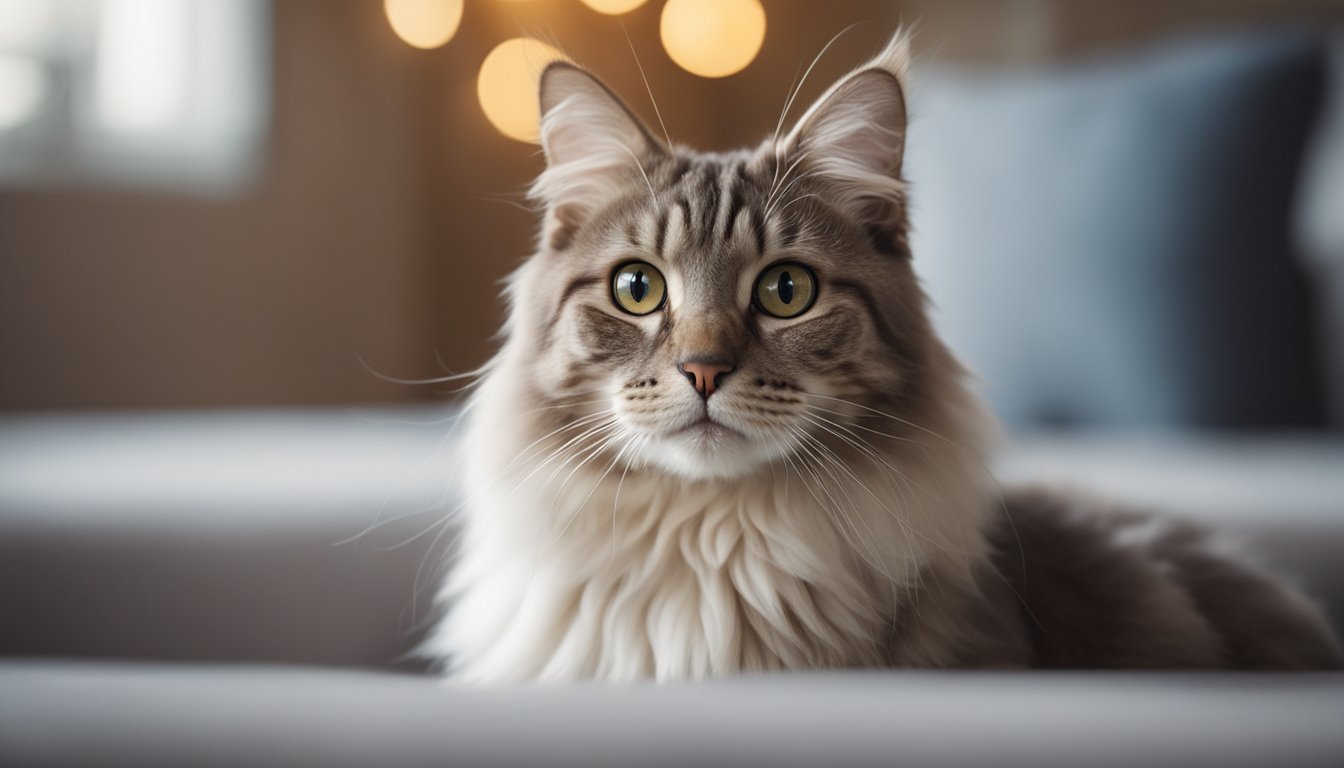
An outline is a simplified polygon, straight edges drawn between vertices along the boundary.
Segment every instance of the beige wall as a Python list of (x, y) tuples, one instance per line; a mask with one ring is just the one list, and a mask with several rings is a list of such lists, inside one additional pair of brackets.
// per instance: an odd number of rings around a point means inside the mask
[(0, 189), (0, 407), (196, 405), (222, 403), (346, 401), (396, 394), (377, 382), (351, 373), (352, 352), (357, 346), (394, 363), (409, 359), (425, 345), (428, 308), (420, 290), (426, 254), (421, 154), (430, 138), (419, 101), (425, 96), (426, 72), (396, 42), (368, 27), (377, 20), (368, 3), (285, 2), (275, 5), (274, 122), (265, 169), (255, 188), (231, 200), (122, 189)]
[[(458, 371), (486, 360), (499, 319), (498, 282), (530, 249), (534, 219), (510, 204), (541, 165), (535, 148), (503, 138), (487, 125), (475, 102), (475, 69), (494, 43), (524, 33), (552, 39), (601, 73), (645, 116), (653, 116), (618, 20), (592, 13), (574, 0), (469, 0), (462, 28), (448, 47), (432, 52), (415, 51), (394, 39), (375, 0), (278, 0), (274, 14), (273, 127), (265, 170), (256, 187), (227, 200), (118, 189), (0, 189), (0, 409), (326, 403), (431, 397), (448, 387), (412, 387), (383, 383), (356, 363), (356, 350), (384, 374), (410, 378), (442, 373), (436, 358)], [(770, 30), (759, 59), (741, 75), (713, 82), (677, 69), (662, 52), (656, 37), (658, 1), (623, 17), (675, 139), (707, 149), (757, 140), (772, 128), (793, 77), (837, 30), (863, 19), (817, 67), (800, 103), (880, 44), (895, 19), (923, 18), (922, 46), (949, 58), (994, 62), (1040, 60), (1219, 20), (1302, 15), (1315, 21), (1340, 19), (1340, 3), (1273, 3), (1268, 0), (1153, 2), (884, 2), (880, 0), (767, 0)]]

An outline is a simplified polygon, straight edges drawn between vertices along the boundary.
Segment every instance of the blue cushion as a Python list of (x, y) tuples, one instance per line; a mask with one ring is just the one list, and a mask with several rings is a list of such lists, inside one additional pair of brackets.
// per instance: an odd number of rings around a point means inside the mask
[(914, 82), (906, 173), (912, 184), (915, 259), (935, 306), (935, 320), (951, 346), (984, 380), (989, 398), (1009, 425), (1285, 426), (1321, 423), (1323, 414), (1319, 369), (1314, 358), (1308, 288), (1291, 252), (1289, 232), (1300, 161), (1322, 96), (1323, 50), (1309, 34), (1282, 31), (1187, 40), (1119, 57), (1054, 70), (1006, 75), (921, 72)]

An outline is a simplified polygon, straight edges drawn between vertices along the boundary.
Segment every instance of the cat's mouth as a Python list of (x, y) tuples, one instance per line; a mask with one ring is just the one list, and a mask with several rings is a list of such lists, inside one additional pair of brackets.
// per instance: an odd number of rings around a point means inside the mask
[(687, 478), (696, 479), (738, 477), (751, 471), (768, 457), (762, 451), (763, 445), (745, 432), (725, 424), (703, 412), (685, 415), (687, 420), (660, 433), (656, 439), (640, 444), (640, 449), (662, 469)]
[(684, 436), (708, 438), (727, 437), (743, 437), (740, 433), (712, 419), (709, 415), (705, 414), (698, 419), (672, 433), (676, 436)]

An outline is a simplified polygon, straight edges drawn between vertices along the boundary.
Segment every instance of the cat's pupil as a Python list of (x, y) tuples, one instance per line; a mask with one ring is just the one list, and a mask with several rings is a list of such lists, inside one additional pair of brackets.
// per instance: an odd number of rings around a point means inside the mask
[(642, 302), (649, 290), (648, 280), (644, 272), (637, 270), (631, 278), (629, 287), (630, 293), (635, 302)]
[(794, 294), (794, 284), (790, 272), (785, 271), (780, 274), (777, 284), (777, 294), (783, 303), (787, 304), (791, 304)]

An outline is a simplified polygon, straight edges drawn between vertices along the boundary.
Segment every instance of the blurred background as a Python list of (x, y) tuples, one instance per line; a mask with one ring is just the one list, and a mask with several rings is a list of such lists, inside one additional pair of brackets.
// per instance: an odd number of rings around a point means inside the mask
[[(504, 41), (528, 36), (558, 47), (598, 72), (646, 118), (656, 123), (632, 46), (673, 139), (706, 150), (754, 143), (772, 130), (792, 83), (830, 38), (848, 26), (803, 86), (794, 115), (834, 78), (876, 50), (897, 23), (918, 22), (920, 67), (957, 75), (924, 106), (916, 85), (911, 148), (916, 220), (961, 217), (954, 226), (933, 223), (920, 262), (939, 261), (932, 249), (973, 249), (940, 233), (983, 226), (998, 251), (1015, 246), (985, 218), (991, 196), (960, 209), (939, 176), (991, 176), (991, 169), (956, 162), (963, 154), (938, 124), (937, 95), (989, 89), (999, 105), (968, 116), (979, 132), (961, 140), (1023, 159), (1060, 134), (1099, 136), (1082, 105), (1066, 95), (1036, 110), (1077, 123), (1046, 136), (998, 135), (999, 116), (1032, 109), (1036, 82), (1075, 76), (1105, 61), (1180, 39), (1266, 33), (1286, 26), (1320, 39), (1327, 74), (1344, 24), (1344, 4), (1319, 0), (1003, 0), (830, 0), (752, 0), (764, 19), (763, 39), (750, 18), (726, 20), (730, 76), (702, 77), (672, 59), (677, 23), (663, 34), (664, 14), (681, 13), (693, 31), (718, 23), (694, 2), (615, 0), (444, 0), (407, 3), (345, 0), (0, 0), (0, 409), (11, 411), (365, 403), (432, 399), (444, 388), (388, 384), (359, 363), (392, 377), (417, 378), (470, 370), (488, 358), (501, 317), (498, 281), (530, 252), (536, 222), (519, 193), (542, 166), (536, 145), (507, 136), (486, 115), (481, 98), (526, 99), (526, 86), (506, 70), (486, 94), (482, 63)], [(1332, 370), (1320, 317), (1333, 311), (1315, 296), (1338, 289), (1316, 264), (1344, 261), (1344, 89), (1321, 76), (1318, 105), (1289, 104), (1286, 120), (1306, 124), (1292, 148), (1272, 150), (1293, 202), (1267, 201), (1290, 216), (1293, 265), (1311, 285), (1310, 329), (1288, 323), (1277, 345), (1310, 346), (1312, 372), (1280, 370), (1296, 384), (1272, 395), (1302, 402), (1273, 410), (1292, 424), (1327, 424)], [(995, 399), (1011, 419), (1084, 422), (1090, 414), (1067, 405), (1067, 392), (1040, 406)], [(953, 339), (987, 378), (1023, 384), (974, 339)], [(1054, 157), (1088, 164), (1065, 150), (1114, 157), (1128, 145), (1058, 143)], [(1139, 408), (1107, 417), (1111, 421), (1160, 421), (1164, 414)], [(1055, 293), (1075, 293), (1064, 270), (1044, 275)], [(948, 280), (924, 268), (941, 307)], [(1193, 178), (1181, 199), (1198, 199), (1204, 178)], [(1142, 204), (1142, 190), (1119, 202), (1091, 199), (1099, 205)], [(1023, 192), (995, 186), (1002, 205)]]
[(0, 654), (402, 667), (428, 619), (458, 497), (451, 482), (452, 384), (390, 383), (472, 370), (490, 356), (501, 319), (500, 280), (530, 254), (538, 225), (521, 192), (543, 166), (535, 136), (534, 75), (558, 48), (599, 74), (654, 126), (660, 116), (674, 140), (705, 150), (753, 144), (772, 132), (792, 87), (824, 48), (790, 115), (795, 118), (830, 82), (878, 50), (899, 23), (917, 23), (907, 156), (915, 261), (948, 342), (980, 375), (984, 392), (1015, 434), (994, 465), (1001, 480), (1076, 485), (1117, 503), (1178, 512), (1246, 535), (1344, 618), (1344, 237), (1344, 2), (1333, 0), (19, 0), (0, 0)]

